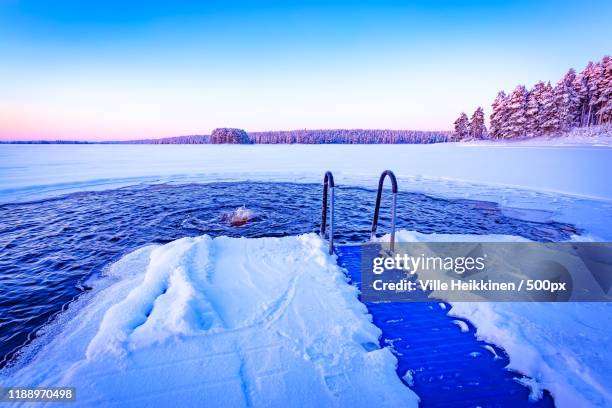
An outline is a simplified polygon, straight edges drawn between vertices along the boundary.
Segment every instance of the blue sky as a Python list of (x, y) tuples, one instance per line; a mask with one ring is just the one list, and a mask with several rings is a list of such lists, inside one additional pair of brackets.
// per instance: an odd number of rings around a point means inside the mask
[(209, 133), (214, 127), (231, 126), (249, 130), (323, 128), (449, 129), (461, 110), (470, 113), (480, 104), (488, 111), (497, 90), (509, 90), (521, 82), (529, 86), (540, 79), (555, 81), (570, 67), (581, 70), (587, 62), (612, 52), (612, 2), (528, 1), (498, 2), (493, 1), (341, 2), (218, 2), (106, 1), (0, 1), (0, 139), (121, 139)]

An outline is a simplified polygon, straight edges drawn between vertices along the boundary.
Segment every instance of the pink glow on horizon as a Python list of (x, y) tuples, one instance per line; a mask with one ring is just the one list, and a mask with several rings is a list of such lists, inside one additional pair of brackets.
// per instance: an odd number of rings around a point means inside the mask
[[(249, 110), (250, 101), (235, 105), (236, 113), (226, 101), (217, 106), (209, 101), (198, 101), (181, 108), (170, 104), (163, 106), (148, 106), (130, 102), (121, 107), (110, 107), (104, 103), (99, 105), (64, 102), (61, 107), (51, 101), (45, 104), (38, 101), (34, 103), (23, 103), (18, 107), (0, 105), (0, 140), (58, 140), (103, 141), (157, 138), (198, 134), (209, 134), (215, 127), (238, 127), (250, 131), (308, 129), (335, 129), (340, 128), (434, 130), (448, 130), (455, 112), (451, 109), (444, 115), (429, 116), (423, 107), (411, 107), (416, 112), (411, 114), (403, 110), (410, 108), (398, 102), (392, 104), (394, 108), (376, 110), (367, 103), (345, 103), (342, 109), (330, 107), (323, 110), (320, 105), (311, 113), (307, 104), (279, 105), (274, 107), (253, 105)], [(205, 116), (190, 107), (202, 105), (202, 111), (211, 113)]]

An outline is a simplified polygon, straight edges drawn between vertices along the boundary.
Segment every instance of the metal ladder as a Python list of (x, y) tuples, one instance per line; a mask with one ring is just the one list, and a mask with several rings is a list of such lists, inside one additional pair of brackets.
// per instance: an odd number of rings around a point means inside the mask
[[(392, 187), (391, 226), (390, 245), (391, 252), (394, 252), (395, 242), (396, 216), (396, 210), (398, 187), (396, 176), (391, 170), (385, 170), (380, 176), (376, 200), (375, 209), (371, 230), (371, 240), (376, 239), (376, 234), (383, 188), (385, 179), (388, 175), (391, 181)], [(328, 238), (329, 240), (329, 255), (333, 254), (334, 248), (334, 188), (335, 186), (332, 172), (328, 170), (325, 174), (323, 182), (323, 194), (322, 217), (320, 234), (322, 239), (326, 238), (327, 222), (328, 192), (329, 194), (329, 207), (330, 217)]]
[(396, 208), (398, 188), (396, 177), (393, 172), (389, 170), (385, 170), (381, 175), (379, 181), (374, 215), (371, 230), (371, 240), (375, 240), (381, 201), (382, 194), (385, 178), (389, 176), (392, 186), (392, 196), (391, 219), (390, 251), (393, 252), (395, 244), (396, 214)]
[(333, 238), (334, 234), (334, 181), (332, 173), (328, 170), (325, 174), (323, 184), (323, 197), (322, 214), (321, 229), (320, 234), (322, 239), (325, 239), (327, 215), (328, 192), (329, 190), (330, 201), (330, 211), (329, 236), (329, 255), (333, 254), (334, 248)]

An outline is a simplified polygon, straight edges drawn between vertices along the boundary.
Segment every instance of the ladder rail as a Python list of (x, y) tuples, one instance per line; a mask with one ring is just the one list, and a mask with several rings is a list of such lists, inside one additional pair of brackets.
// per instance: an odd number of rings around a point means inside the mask
[(392, 196), (391, 219), (390, 251), (394, 251), (395, 241), (396, 217), (396, 209), (398, 186), (396, 177), (391, 170), (385, 170), (380, 176), (376, 200), (376, 203), (374, 215), (372, 223), (371, 234), (371, 240), (375, 240), (378, 223), (383, 186), (387, 176), (390, 178), (392, 186)]
[(334, 246), (333, 240), (334, 238), (334, 187), (335, 187), (333, 175), (329, 170), (325, 174), (323, 184), (323, 196), (322, 217), (320, 234), (322, 239), (325, 239), (327, 227), (328, 193), (329, 195), (329, 211), (330, 215), (329, 220), (329, 255), (333, 254)]

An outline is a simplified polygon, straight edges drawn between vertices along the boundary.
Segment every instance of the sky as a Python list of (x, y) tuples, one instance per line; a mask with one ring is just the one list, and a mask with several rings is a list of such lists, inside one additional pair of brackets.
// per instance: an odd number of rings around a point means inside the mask
[(483, 106), (487, 115), (496, 92), (545, 80), (555, 82), (571, 67), (581, 70), (589, 60), (597, 60), (612, 52), (612, 1), (342, 1), (300, 2), (214, 1), (144, 1), (0, 0), (0, 139), (5, 140), (120, 140), (209, 133), (216, 127), (239, 127), (248, 131), (341, 128), (365, 128), (439, 130), (451, 129), (453, 121), (463, 110), (470, 115), (477, 106)]

